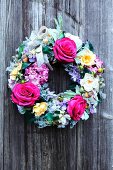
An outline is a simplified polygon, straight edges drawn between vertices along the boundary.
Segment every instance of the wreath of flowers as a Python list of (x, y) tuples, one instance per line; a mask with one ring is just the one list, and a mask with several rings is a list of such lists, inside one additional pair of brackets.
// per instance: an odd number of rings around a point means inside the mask
[[(97, 106), (101, 99), (106, 97), (103, 91), (104, 83), (104, 79), (102, 76), (104, 69), (103, 63), (100, 59), (95, 53), (92, 45), (89, 41), (83, 42), (79, 37), (63, 31), (62, 26), (62, 19), (60, 16), (57, 21), (55, 18), (56, 28), (57, 29), (53, 29), (42, 26), (38, 32), (34, 31), (33, 30), (29, 38), (22, 42), (16, 51), (16, 55), (14, 56), (10, 65), (7, 69), (9, 73), (8, 85), (12, 91), (11, 98), (12, 102), (16, 104), (20, 113), (25, 115), (28, 121), (36, 124), (40, 128), (55, 125), (59, 127), (63, 128), (68, 125), (72, 127), (80, 120), (87, 120), (90, 114), (93, 114), (97, 112)], [(73, 81), (73, 85), (69, 89), (64, 92), (57, 94), (49, 90), (48, 85), (48, 81), (49, 71), (53, 70), (52, 66), (57, 63), (63, 64), (65, 70), (70, 76), (71, 80)]]

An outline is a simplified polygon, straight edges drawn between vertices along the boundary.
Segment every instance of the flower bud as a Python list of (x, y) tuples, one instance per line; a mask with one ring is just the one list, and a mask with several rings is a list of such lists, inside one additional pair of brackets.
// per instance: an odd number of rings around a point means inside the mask
[(99, 68), (98, 71), (100, 73), (104, 72), (103, 71), (103, 68)]
[(24, 62), (28, 62), (28, 58), (25, 53), (22, 57), (22, 61)]
[(85, 97), (88, 98), (89, 96), (88, 92), (85, 92)]
[(83, 70), (84, 68), (81, 64), (79, 67), (80, 70)]
[(63, 97), (59, 96), (58, 99), (61, 103), (63, 101)]

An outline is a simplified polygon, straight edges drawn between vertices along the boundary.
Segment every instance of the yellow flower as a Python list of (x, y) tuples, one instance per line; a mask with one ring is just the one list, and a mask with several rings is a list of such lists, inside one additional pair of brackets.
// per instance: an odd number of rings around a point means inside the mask
[(95, 64), (96, 55), (91, 51), (88, 49), (84, 49), (84, 50), (79, 53), (78, 53), (77, 57), (79, 57), (81, 61), (82, 66), (83, 65), (90, 66)]
[(22, 66), (22, 62), (21, 62), (19, 63), (18, 63), (17, 67), (16, 67), (12, 70), (10, 74), (10, 78), (11, 80), (15, 80), (19, 71), (20, 71)]
[(36, 104), (33, 108), (33, 113), (35, 113), (35, 116), (40, 116), (45, 113), (45, 112), (47, 109), (47, 103), (46, 102), (42, 102), (40, 103), (36, 103)]

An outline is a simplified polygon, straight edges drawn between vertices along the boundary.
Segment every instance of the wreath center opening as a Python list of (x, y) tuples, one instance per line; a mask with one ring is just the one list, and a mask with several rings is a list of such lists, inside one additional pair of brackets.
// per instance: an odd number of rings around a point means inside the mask
[(55, 91), (56, 94), (66, 91), (68, 88), (69, 90), (69, 87), (72, 82), (70, 79), (70, 77), (64, 69), (63, 65), (58, 63), (53, 66), (53, 71), (49, 71), (49, 77), (48, 79), (49, 87), (51, 91)]

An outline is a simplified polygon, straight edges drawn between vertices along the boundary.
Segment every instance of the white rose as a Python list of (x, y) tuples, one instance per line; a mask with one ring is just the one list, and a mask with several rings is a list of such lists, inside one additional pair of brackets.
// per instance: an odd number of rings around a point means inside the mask
[(92, 75), (88, 73), (86, 73), (83, 79), (80, 80), (80, 85), (84, 87), (84, 89), (88, 92), (93, 90), (94, 89), (97, 91), (99, 91), (99, 77), (96, 77), (96, 78)]
[(69, 33), (65, 33), (65, 37), (67, 37), (74, 41), (75, 42), (77, 47), (77, 52), (82, 46), (82, 40), (77, 36), (75, 36)]

